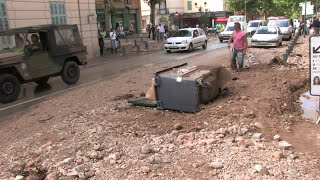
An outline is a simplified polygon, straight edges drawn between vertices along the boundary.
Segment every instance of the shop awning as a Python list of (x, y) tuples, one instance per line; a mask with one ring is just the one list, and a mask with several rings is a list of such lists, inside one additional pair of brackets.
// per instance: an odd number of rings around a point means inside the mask
[(228, 18), (223, 18), (225, 17), (221, 18), (216, 18), (215, 21), (218, 22), (224, 22), (228, 21)]

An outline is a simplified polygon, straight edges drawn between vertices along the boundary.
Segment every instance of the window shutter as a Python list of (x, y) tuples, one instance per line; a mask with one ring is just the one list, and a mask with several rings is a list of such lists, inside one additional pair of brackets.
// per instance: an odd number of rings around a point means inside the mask
[(55, 2), (51, 1), (50, 4), (50, 9), (51, 13), (49, 14), (51, 14), (52, 24), (66, 24), (66, 16), (65, 3), (63, 2)]

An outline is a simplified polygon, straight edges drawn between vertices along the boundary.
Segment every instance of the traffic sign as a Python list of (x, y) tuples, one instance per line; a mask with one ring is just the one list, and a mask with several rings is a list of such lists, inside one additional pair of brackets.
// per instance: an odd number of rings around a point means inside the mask
[(309, 50), (310, 58), (310, 83), (311, 87), (310, 94), (314, 96), (320, 96), (320, 37), (319, 37), (313, 36), (315, 37), (310, 37), (310, 42), (309, 40), (310, 46)]
[[(311, 15), (314, 14), (314, 5), (307, 5), (306, 8), (306, 13), (307, 15)], [(306, 14), (305, 13), (305, 8), (303, 5), (302, 10), (302, 15)]]

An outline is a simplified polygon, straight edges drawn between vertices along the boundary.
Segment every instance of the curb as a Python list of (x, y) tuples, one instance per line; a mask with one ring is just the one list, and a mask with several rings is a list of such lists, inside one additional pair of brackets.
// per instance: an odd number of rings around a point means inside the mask
[(298, 38), (299, 40), (300, 35), (298, 34), (296, 34), (292, 40), (290, 42), (287, 49), (286, 50), (286, 51), (283, 55), (283, 61), (286, 62), (289, 56), (292, 52), (295, 45), (296, 45)]

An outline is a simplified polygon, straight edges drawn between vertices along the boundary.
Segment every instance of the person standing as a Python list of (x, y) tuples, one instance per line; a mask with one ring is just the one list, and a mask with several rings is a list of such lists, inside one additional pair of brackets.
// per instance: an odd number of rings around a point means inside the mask
[(156, 26), (156, 36), (158, 43), (160, 39), (160, 27), (158, 26)]
[(319, 27), (320, 25), (319, 20), (319, 16), (316, 16), (313, 21), (312, 27), (313, 26), (315, 33), (314, 31), (315, 35), (319, 35)]
[(100, 56), (103, 56), (104, 46), (104, 40), (102, 35), (101, 34), (101, 30), (98, 30), (98, 39), (100, 50)]
[(310, 22), (309, 18), (306, 22), (306, 34), (309, 35), (310, 33), (311, 20)]
[(110, 33), (109, 33), (111, 41), (111, 52), (113, 55), (113, 50), (115, 50), (116, 55), (117, 53), (117, 43), (116, 45), (117, 41), (116, 43), (117, 40), (116, 35), (117, 37), (116, 32), (114, 28), (112, 28)]
[(149, 23), (147, 26), (148, 38), (151, 38), (151, 25)]
[(161, 42), (162, 42), (164, 38), (165, 30), (164, 26), (160, 24), (159, 27), (160, 38)]
[(299, 30), (300, 24), (299, 20), (295, 20), (294, 25), (294, 37), (296, 35), (296, 31)]
[[(228, 45), (229, 50), (231, 47), (230, 45), (233, 40), (232, 64), (233, 71), (234, 70), (242, 72), (244, 61), (244, 55), (246, 55), (248, 42), (247, 40), (246, 33), (241, 30), (241, 28), (240, 23), (236, 22), (234, 25), (234, 30), (232, 36), (229, 38)], [(237, 64), (236, 60), (237, 56), (238, 58), (239, 69), (237, 68)]]
[(155, 32), (156, 30), (154, 25), (152, 25), (151, 29), (152, 35), (152, 39), (155, 40)]

